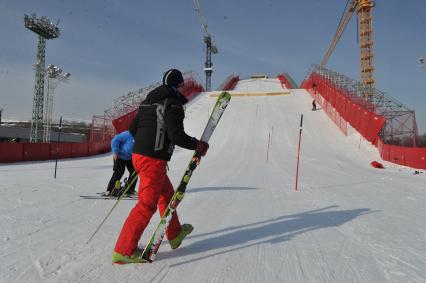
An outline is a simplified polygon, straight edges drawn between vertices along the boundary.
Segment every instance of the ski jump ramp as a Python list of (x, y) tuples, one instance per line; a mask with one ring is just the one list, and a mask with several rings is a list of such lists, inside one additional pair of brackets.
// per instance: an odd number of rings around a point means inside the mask
[[(426, 282), (426, 205), (425, 174), (412, 175), (413, 169), (384, 162), (385, 170), (372, 168), (369, 162), (380, 159), (376, 149), (353, 132), (345, 137), (321, 110), (311, 111), (311, 96), (304, 90), (282, 88), (277, 79), (241, 80), (233, 91), (234, 95), (210, 141), (210, 149), (192, 177), (184, 199), (178, 209), (181, 223), (193, 223), (195, 229), (178, 250), (171, 250), (166, 242), (162, 245), (154, 263), (128, 266), (112, 266), (110, 256), (123, 222), (135, 203), (131, 201), (121, 202), (91, 243), (83, 244), (114, 203), (103, 200), (83, 200), (78, 196), (104, 191), (112, 172), (112, 158), (110, 154), (94, 157), (60, 161), (57, 180), (52, 177), (53, 165), (52, 161), (5, 165), (0, 167), (1, 190), (1, 251), (4, 259), (0, 271), (3, 282), (231, 282)], [(186, 107), (185, 130), (199, 139), (215, 101), (214, 92), (200, 95)], [(173, 184), (177, 185), (193, 153), (177, 147), (167, 172)], [(303, 118), (299, 178), (299, 191), (295, 192), (296, 161), (301, 113)], [(158, 219), (156, 214), (140, 241), (140, 247), (144, 246)], [(265, 95), (279, 92), (283, 95)]]

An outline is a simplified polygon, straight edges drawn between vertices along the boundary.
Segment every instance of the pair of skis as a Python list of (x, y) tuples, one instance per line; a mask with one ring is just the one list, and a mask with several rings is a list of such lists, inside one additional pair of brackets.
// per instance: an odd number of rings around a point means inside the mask
[[(171, 199), (156, 228), (149, 240), (141, 256), (145, 260), (149, 262), (153, 262), (165, 235), (168, 226), (174, 213), (175, 213), (177, 207), (184, 197), (187, 185), (194, 171), (200, 162), (202, 156), (197, 152), (194, 153), (180, 182), (180, 183)], [(232, 96), (227, 92), (222, 92), (218, 97), (206, 126), (200, 139), (201, 141), (208, 142), (216, 127), (221, 117), (229, 103)], [(124, 193), (116, 202), (102, 222), (87, 242), (88, 243), (97, 232), (127, 191), (134, 180), (132, 179)]]

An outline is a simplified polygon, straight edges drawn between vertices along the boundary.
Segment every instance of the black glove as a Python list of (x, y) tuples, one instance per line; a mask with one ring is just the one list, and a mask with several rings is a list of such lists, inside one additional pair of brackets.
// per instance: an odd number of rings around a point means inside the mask
[(207, 151), (209, 147), (209, 144), (205, 142), (201, 141), (197, 141), (197, 145), (195, 151), (199, 153), (200, 153), (201, 156), (205, 156)]

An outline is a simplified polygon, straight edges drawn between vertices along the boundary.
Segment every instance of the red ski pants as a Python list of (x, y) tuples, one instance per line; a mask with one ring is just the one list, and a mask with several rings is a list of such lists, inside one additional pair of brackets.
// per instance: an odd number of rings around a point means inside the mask
[[(130, 255), (134, 252), (141, 237), (152, 216), (156, 211), (158, 207), (161, 216), (163, 215), (174, 192), (173, 187), (166, 173), (167, 161), (153, 158), (133, 153), (132, 157), (132, 161), (135, 169), (139, 175), (138, 201), (128, 216), (123, 226), (115, 246), (115, 251), (123, 255)], [(176, 211), (172, 218), (166, 233), (168, 239), (174, 239), (181, 231), (181, 226)]]

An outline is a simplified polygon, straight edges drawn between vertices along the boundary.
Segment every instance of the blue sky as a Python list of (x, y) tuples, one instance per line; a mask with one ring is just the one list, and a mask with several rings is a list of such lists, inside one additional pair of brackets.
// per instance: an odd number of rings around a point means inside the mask
[[(194, 70), (204, 82), (203, 66), (205, 57), (202, 29), (191, 0), (148, 1), (140, 0), (119, 1), (115, 0), (68, 1), (62, 0), (0, 0), (0, 107), (4, 107), (3, 118), (31, 118), (34, 81), (34, 72), (31, 68), (36, 56), (36, 35), (23, 27), (23, 14), (35, 12), (39, 16), (48, 16), (54, 23), (59, 17), (62, 34), (58, 39), (48, 41), (46, 51), (46, 64), (56, 64), (72, 74), (71, 82), (58, 86), (54, 102), (54, 117), (91, 119), (91, 115), (98, 115), (111, 105), (113, 99), (134, 90), (160, 80), (163, 72), (172, 67), (185, 71)], [(282, 71), (289, 73), (299, 85), (313, 63), (320, 63), (334, 34), (346, 3), (346, 0), (303, 0), (299, 1), (275, 0), (268, 1), (218, 0), (214, 1), (200, 0), (201, 10), (220, 53), (213, 56), (214, 71), (212, 81), (212, 88), (218, 87), (229, 74), (237, 73), (243, 78), (255, 73), (265, 73), (273, 76)], [(426, 57), (426, 0), (410, 0), (402, 5), (400, 0), (378, 0), (373, 11), (373, 17), (376, 87), (398, 100), (408, 107), (415, 110), (420, 133), (426, 133), (426, 68), (421, 67), (418, 60), (419, 55)], [(353, 17), (328, 63), (327, 67), (358, 80), (360, 76), (359, 49), (356, 37), (356, 21)]]

